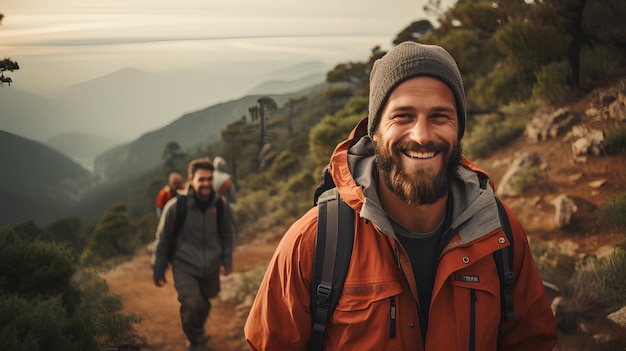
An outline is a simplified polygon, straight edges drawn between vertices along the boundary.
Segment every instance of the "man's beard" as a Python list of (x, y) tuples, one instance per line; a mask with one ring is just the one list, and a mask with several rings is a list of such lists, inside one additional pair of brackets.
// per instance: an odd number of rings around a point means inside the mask
[(460, 142), (456, 143), (452, 146), (443, 142), (438, 144), (430, 143), (425, 146), (429, 151), (440, 152), (444, 154), (442, 166), (437, 174), (432, 174), (433, 169), (429, 167), (411, 170), (411, 174), (404, 171), (400, 154), (406, 150), (417, 149), (415, 143), (401, 143), (394, 146), (392, 155), (381, 143), (376, 143), (376, 151), (375, 155), (378, 168), (387, 187), (397, 196), (411, 206), (432, 204), (446, 195), (452, 180), (458, 176), (458, 169), (462, 156), (462, 146)]
[[(194, 193), (196, 197), (198, 200), (203, 201), (213, 201), (213, 200), (215, 197), (215, 192), (212, 187), (201, 187), (198, 189), (194, 189)], [(210, 190), (210, 192), (208, 196), (201, 194), (201, 190), (205, 188)]]

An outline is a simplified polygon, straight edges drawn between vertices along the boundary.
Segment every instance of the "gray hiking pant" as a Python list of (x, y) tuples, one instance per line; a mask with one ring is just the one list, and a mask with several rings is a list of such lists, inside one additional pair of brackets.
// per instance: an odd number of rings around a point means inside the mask
[(197, 344), (204, 334), (204, 324), (208, 317), (211, 307), (209, 299), (215, 297), (218, 293), (220, 289), (219, 271), (212, 275), (207, 277), (199, 278), (173, 268), (174, 285), (178, 293), (178, 299), (181, 305), (180, 312), (183, 331), (192, 344)]

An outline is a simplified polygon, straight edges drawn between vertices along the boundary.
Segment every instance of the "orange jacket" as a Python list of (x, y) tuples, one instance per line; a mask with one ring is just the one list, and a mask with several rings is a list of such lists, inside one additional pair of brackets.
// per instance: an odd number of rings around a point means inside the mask
[[(366, 166), (370, 155), (357, 150), (360, 137), (366, 134), (367, 120), (363, 120), (351, 134), (350, 139), (338, 145), (331, 159), (331, 174), (343, 198), (356, 212), (354, 248), (343, 291), (335, 311), (328, 323), (324, 344), (324, 350), (390, 350), (467, 351), (516, 350), (551, 351), (556, 344), (557, 336), (555, 321), (523, 229), (513, 214), (507, 208), (515, 241), (514, 267), (515, 281), (513, 294), (516, 319), (509, 322), (500, 321), (500, 283), (492, 253), (508, 243), (500, 225), (491, 182), (484, 189), (479, 187), (478, 178), (486, 179), (486, 174), (464, 158), (461, 167), (467, 183), (455, 187), (463, 190), (467, 200), (462, 214), (473, 213), (471, 217), (457, 215), (457, 203), (452, 224), (455, 234), (440, 256), (432, 294), (427, 334), (424, 349), (419, 327), (417, 290), (409, 257), (397, 240), (370, 186), (367, 173), (373, 169)], [(251, 350), (306, 350), (311, 333), (310, 289), (317, 221), (317, 209), (313, 208), (291, 226), (277, 247), (258, 292), (244, 329)], [(395, 305), (395, 319), (391, 312)]]
[(172, 190), (169, 185), (164, 185), (160, 190), (157, 196), (156, 201), (155, 203), (158, 208), (163, 209), (166, 203), (176, 195), (176, 192), (172, 191)]

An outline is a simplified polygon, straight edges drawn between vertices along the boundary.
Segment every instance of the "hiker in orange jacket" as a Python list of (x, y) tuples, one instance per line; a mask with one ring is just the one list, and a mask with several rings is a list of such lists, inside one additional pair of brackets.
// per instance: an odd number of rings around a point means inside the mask
[[(557, 342), (557, 330), (542, 281), (531, 253), (524, 230), (512, 212), (505, 205), (514, 238), (513, 293), (515, 319), (507, 322), (501, 319), (500, 281), (492, 254), (509, 244), (500, 222), (493, 184), (486, 173), (462, 156), (461, 144), (466, 122), (466, 104), (461, 75), (453, 58), (442, 47), (406, 42), (395, 47), (374, 64), (370, 79), (369, 116), (358, 124), (348, 139), (337, 146), (330, 160), (330, 174), (342, 198), (355, 212), (354, 245), (344, 287), (336, 308), (328, 321), (323, 342), (323, 350), (391, 350), (464, 351), (468, 350), (551, 351)], [(266, 272), (245, 325), (244, 333), (251, 350), (306, 350), (312, 334), (311, 296), (310, 291), (318, 212), (314, 207), (292, 225), (279, 244)]]
[(159, 192), (155, 201), (157, 216), (160, 218), (163, 209), (166, 203), (171, 199), (176, 196), (177, 193), (185, 190), (185, 185), (183, 177), (180, 173), (176, 172), (171, 172), (168, 177), (168, 184), (162, 187)]

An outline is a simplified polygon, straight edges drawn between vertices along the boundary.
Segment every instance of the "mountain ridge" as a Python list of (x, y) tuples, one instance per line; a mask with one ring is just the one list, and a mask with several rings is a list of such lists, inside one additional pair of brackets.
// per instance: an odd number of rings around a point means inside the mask
[[(162, 151), (168, 142), (175, 141), (184, 149), (195, 147), (202, 143), (209, 144), (221, 139), (221, 131), (231, 122), (247, 115), (249, 106), (256, 105), (259, 97), (266, 96), (262, 95), (250, 95), (211, 106), (204, 109), (186, 114), (167, 125), (163, 127), (145, 134), (133, 141), (126, 144), (120, 145), (97, 156), (94, 165), (94, 173), (104, 181), (131, 176), (159, 166), (161, 162)], [(323, 91), (328, 83), (321, 83), (295, 93), (278, 95), (271, 95), (279, 107), (292, 97), (302, 96)]]
[(0, 182), (0, 225), (28, 220), (43, 223), (71, 214), (75, 206), (80, 203), (82, 193), (87, 189), (95, 185), (95, 180), (89, 171), (60, 152), (38, 142), (4, 131), (0, 131), (0, 149), (6, 150), (0, 154), (0, 162), (3, 166), (3, 182)]

